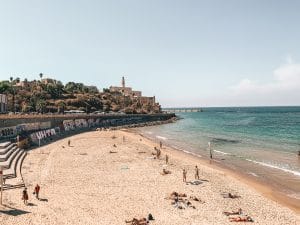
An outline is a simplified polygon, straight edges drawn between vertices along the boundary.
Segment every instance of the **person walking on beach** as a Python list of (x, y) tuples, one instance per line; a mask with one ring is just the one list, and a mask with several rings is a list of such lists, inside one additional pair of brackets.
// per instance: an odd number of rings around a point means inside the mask
[(196, 164), (195, 169), (195, 180), (199, 180), (199, 170)]
[(69, 138), (68, 143), (69, 148), (71, 144), (71, 140)]
[(184, 168), (183, 170), (183, 182), (186, 182), (186, 178), (187, 172)]
[(123, 144), (125, 141), (125, 136), (123, 136)]
[(161, 150), (159, 148), (157, 151), (157, 159), (160, 159), (161, 154)]
[(40, 187), (37, 183), (34, 190), (34, 194), (35, 194), (37, 199), (39, 200), (39, 195)]
[(27, 205), (28, 197), (27, 188), (24, 188), (23, 192), (22, 199), (23, 200), (25, 205)]
[(166, 154), (165, 158), (166, 164), (168, 164), (169, 158), (170, 157)]
[(211, 147), (211, 143), (209, 141), (208, 143), (210, 154), (210, 158), (212, 161), (213, 155)]
[(163, 145), (161, 141), (160, 142), (160, 147), (162, 150)]

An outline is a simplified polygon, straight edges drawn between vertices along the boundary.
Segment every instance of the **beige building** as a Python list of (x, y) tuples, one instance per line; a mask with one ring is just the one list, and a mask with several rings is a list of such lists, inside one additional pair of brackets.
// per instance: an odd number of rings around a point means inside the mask
[(125, 82), (125, 78), (123, 77), (122, 76), (121, 87), (116, 86), (112, 86), (108, 89), (110, 89), (110, 92), (117, 92), (121, 93), (125, 96), (129, 96), (129, 97), (137, 99), (141, 104), (146, 105), (155, 105), (155, 97), (148, 97), (142, 96), (142, 92), (140, 91), (135, 91), (130, 87), (126, 87)]
[(0, 113), (6, 113), (7, 111), (7, 106), (8, 102), (7, 95), (1, 94), (0, 95)]
[(51, 84), (55, 84), (58, 82), (54, 79), (48, 78), (43, 78), (45, 79), (41, 79), (41, 83), (46, 84), (44, 85)]
[(151, 97), (146, 97), (142, 96), (138, 98), (139, 102), (143, 105), (152, 105), (152, 106), (156, 104), (155, 100), (155, 96)]

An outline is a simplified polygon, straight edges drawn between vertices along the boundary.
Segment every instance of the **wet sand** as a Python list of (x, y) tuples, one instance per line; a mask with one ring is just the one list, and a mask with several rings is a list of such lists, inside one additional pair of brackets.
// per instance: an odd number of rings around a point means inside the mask
[[(22, 189), (17, 189), (4, 192), (4, 203), (8, 206), (0, 208), (0, 225), (23, 224), (125, 224), (126, 219), (146, 217), (150, 213), (154, 216), (155, 220), (149, 223), (158, 225), (209, 224), (230, 224), (228, 217), (222, 214), (223, 211), (230, 211), (242, 208), (244, 213), (250, 215), (253, 219), (255, 224), (300, 224), (300, 216), (295, 212), (262, 195), (257, 189), (262, 187), (257, 186), (248, 179), (243, 179), (237, 175), (215, 165), (211, 165), (203, 160), (168, 147), (162, 148), (162, 159), (153, 159), (152, 153), (154, 148), (157, 144), (135, 133), (120, 131), (94, 131), (73, 136), (30, 151), (23, 164), (23, 176), (29, 191), (29, 202), (33, 205), (25, 206), (21, 200)], [(173, 191), (195, 196), (204, 202), (190, 201), (195, 208), (183, 206), (186, 209), (178, 209), (171, 205), (171, 200), (164, 199)], [(199, 166), (201, 185), (188, 185), (182, 181), (182, 168), (187, 169), (187, 181), (194, 181), (194, 165)], [(35, 199), (32, 193), (36, 183), (40, 184), (42, 201)], [(223, 198), (222, 193), (230, 192), (242, 197), (235, 199)], [(164, 155), (169, 154), (169, 165), (165, 167)], [(163, 167), (172, 172), (167, 175), (161, 175)], [(71, 147), (66, 146), (69, 138), (71, 142)], [(9, 211), (16, 216), (8, 215)]]

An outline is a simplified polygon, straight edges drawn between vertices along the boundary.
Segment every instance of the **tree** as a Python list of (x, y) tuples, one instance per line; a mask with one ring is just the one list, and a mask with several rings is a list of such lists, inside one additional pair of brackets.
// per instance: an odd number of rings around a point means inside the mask
[(41, 73), (39, 74), (40, 78), (41, 80), (43, 76), (43, 73)]
[(46, 108), (46, 101), (43, 99), (38, 99), (36, 103), (36, 111), (40, 113), (44, 113), (44, 109)]
[(54, 84), (48, 83), (45, 89), (45, 90), (51, 97), (52, 99), (56, 99), (60, 98), (63, 92), (63, 85), (59, 84), (60, 83)]
[(7, 94), (11, 92), (11, 86), (8, 81), (4, 81), (0, 82), (0, 93), (6, 93)]

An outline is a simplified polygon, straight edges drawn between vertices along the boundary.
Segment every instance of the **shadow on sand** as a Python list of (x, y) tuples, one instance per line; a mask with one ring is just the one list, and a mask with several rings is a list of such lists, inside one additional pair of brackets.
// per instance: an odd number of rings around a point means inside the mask
[(27, 214), (32, 212), (30, 212), (26, 211), (10, 207), (11, 206), (3, 205), (7, 208), (9, 209), (5, 210), (0, 210), (0, 215), (1, 213), (12, 216), (17, 216)]

